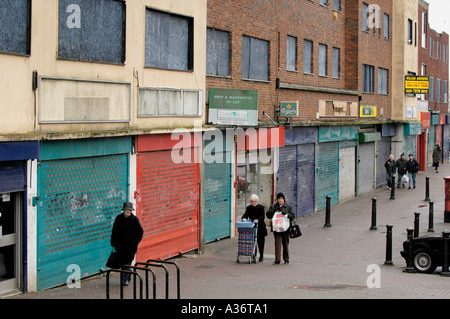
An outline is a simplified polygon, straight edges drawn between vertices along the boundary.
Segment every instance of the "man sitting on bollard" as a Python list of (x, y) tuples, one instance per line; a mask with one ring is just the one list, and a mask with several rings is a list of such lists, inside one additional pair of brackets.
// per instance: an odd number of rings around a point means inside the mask
[(400, 188), (402, 184), (404, 188), (405, 186), (402, 181), (403, 181), (403, 175), (407, 174), (407, 161), (403, 152), (400, 157), (397, 161), (397, 166), (398, 178), (397, 187)]
[(397, 169), (397, 165), (393, 155), (391, 154), (389, 158), (385, 163), (386, 173), (386, 178), (388, 186), (389, 190), (390, 189), (393, 187), (395, 187), (395, 185), (392, 185), (392, 176), (394, 176), (396, 172)]

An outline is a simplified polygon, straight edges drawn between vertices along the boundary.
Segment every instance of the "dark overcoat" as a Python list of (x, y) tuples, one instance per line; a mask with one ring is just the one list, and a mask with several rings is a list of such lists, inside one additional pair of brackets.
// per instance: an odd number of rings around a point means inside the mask
[(258, 203), (255, 207), (251, 205), (247, 206), (244, 214), (241, 218), (247, 218), (252, 220), (252, 221), (256, 219), (258, 220), (258, 231), (257, 236), (267, 236), (267, 230), (265, 222), (264, 210), (264, 206)]
[(135, 253), (136, 254), (139, 242), (142, 240), (144, 231), (139, 221), (138, 217), (132, 214), (127, 218), (122, 213), (117, 216), (113, 225), (111, 237), (111, 246), (116, 249), (117, 257), (125, 264), (131, 263), (134, 258)]

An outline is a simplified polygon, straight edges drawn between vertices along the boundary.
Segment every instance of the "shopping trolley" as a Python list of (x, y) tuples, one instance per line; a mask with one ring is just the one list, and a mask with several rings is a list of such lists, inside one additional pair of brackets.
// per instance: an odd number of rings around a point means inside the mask
[(257, 224), (251, 221), (244, 221), (242, 222), (236, 222), (236, 226), (238, 230), (239, 235), (238, 240), (238, 245), (237, 262), (239, 264), (241, 256), (249, 257), (249, 263), (256, 263), (256, 256), (257, 250), (256, 246), (257, 240)]

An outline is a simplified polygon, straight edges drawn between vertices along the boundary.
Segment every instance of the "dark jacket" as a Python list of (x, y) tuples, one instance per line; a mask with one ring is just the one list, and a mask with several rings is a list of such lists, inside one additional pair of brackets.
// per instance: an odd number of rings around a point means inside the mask
[(264, 210), (264, 206), (259, 204), (255, 206), (255, 207), (251, 205), (247, 206), (244, 215), (241, 217), (244, 218), (251, 219), (252, 221), (256, 219), (258, 220), (258, 231), (257, 236), (267, 236), (267, 230), (265, 222)]
[(113, 225), (111, 237), (111, 246), (115, 248), (118, 257), (124, 264), (131, 263), (137, 251), (138, 244), (142, 240), (143, 234), (143, 229), (139, 221), (138, 217), (132, 214), (127, 218), (126, 218), (123, 213), (117, 216)]
[(432, 153), (433, 163), (437, 163), (441, 162), (442, 156), (442, 151), (440, 147), (438, 146), (436, 146)]
[(420, 170), (420, 166), (416, 159), (412, 159), (414, 160), (408, 160), (407, 167), (407, 171), (411, 173), (416, 173)]
[(289, 220), (291, 221), (295, 219), (295, 214), (293, 210), (293, 207), (287, 203), (280, 207), (280, 206), (277, 201), (275, 204), (271, 205), (269, 209), (266, 214), (267, 218), (272, 219), (275, 213), (276, 212), (280, 211), (285, 215), (287, 214)]
[(397, 160), (397, 169), (399, 174), (403, 175), (407, 173), (407, 162), (409, 162), (405, 159), (401, 159), (401, 158)]
[(397, 169), (397, 164), (395, 160), (392, 160), (392, 162), (389, 158), (385, 163), (386, 173), (391, 174), (395, 174), (395, 173)]

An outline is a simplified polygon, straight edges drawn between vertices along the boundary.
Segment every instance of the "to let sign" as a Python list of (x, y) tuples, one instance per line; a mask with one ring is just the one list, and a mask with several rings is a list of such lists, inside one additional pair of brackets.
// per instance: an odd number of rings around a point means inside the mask
[(405, 93), (408, 94), (428, 94), (429, 92), (429, 77), (427, 76), (405, 76)]

